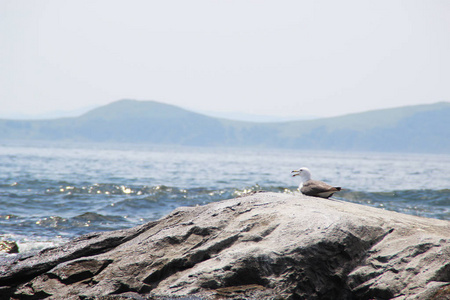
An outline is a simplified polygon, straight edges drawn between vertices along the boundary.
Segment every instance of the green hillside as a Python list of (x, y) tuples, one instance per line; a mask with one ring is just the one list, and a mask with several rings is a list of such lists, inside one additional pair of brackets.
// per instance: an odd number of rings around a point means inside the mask
[(421, 152), (433, 152), (450, 153), (450, 103), (445, 102), (426, 105), (421, 105), (371, 111), (330, 118), (320, 119), (308, 121), (290, 122), (281, 126), (280, 136), (290, 141), (289, 147), (298, 147), (312, 149), (319, 149), (323, 148), (341, 150), (396, 151)]
[(120, 142), (202, 146), (269, 147), (305, 149), (323, 149), (345, 151), (392, 151), (450, 153), (450, 103), (443, 102), (430, 105), (421, 105), (373, 111), (331, 118), (279, 123), (257, 123), (233, 121), (210, 117), (173, 106), (152, 101), (121, 100), (93, 110), (79, 117), (36, 121), (0, 120), (0, 140), (38, 140), (90, 142)]

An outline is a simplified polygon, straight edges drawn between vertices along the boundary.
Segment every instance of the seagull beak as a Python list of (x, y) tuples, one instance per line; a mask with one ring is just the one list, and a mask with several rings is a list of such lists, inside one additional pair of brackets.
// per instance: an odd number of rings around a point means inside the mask
[(300, 175), (300, 171), (296, 170), (292, 171), (290, 172), (292, 173), (296, 173), (292, 175), (294, 177)]

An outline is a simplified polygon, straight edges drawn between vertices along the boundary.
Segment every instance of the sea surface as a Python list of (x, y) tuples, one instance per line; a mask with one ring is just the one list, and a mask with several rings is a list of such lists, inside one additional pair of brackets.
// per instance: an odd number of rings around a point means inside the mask
[(450, 220), (450, 155), (330, 152), (284, 150), (180, 147), (121, 144), (95, 144), (0, 142), (0, 240), (16, 240), (21, 253), (61, 244), (74, 237), (91, 232), (129, 228), (149, 221), (159, 219), (179, 206), (194, 206), (236, 197), (250, 191), (263, 190), (279, 193), (295, 193), (300, 179), (291, 176), (291, 170), (307, 166), (312, 172), (314, 178), (345, 189), (333, 197), (338, 199), (413, 215), (446, 220)]

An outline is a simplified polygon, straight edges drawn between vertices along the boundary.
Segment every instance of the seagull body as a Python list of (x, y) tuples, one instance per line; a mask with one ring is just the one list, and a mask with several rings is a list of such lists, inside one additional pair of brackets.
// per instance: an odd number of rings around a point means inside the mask
[(341, 190), (341, 187), (334, 187), (324, 182), (311, 179), (311, 171), (307, 168), (303, 168), (291, 172), (295, 174), (291, 176), (300, 176), (301, 180), (300, 184), (299, 189), (305, 195), (318, 197), (327, 198), (331, 197), (334, 193)]

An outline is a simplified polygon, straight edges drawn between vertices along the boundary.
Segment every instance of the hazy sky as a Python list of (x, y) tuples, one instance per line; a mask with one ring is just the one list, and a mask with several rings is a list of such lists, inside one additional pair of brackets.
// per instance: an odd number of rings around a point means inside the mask
[(450, 1), (422, 0), (319, 1), (205, 0), (154, 1), (76, 0), (0, 0), (0, 115), (15, 113), (36, 114), (57, 110), (69, 110), (106, 104), (120, 99), (155, 100), (195, 110), (250, 113), (281, 116), (306, 115), (329, 116), (388, 107), (450, 101)]

